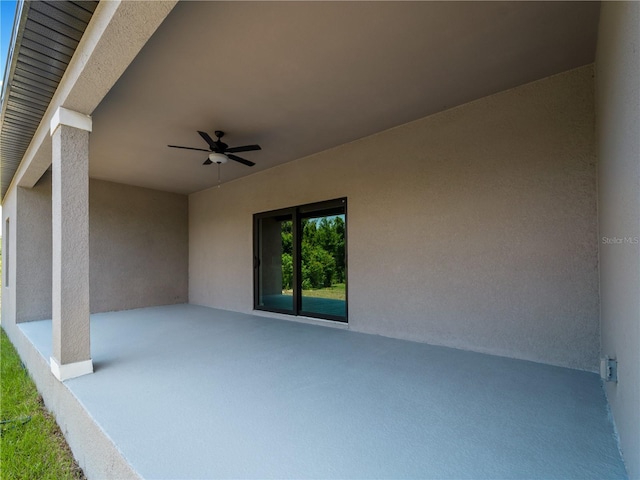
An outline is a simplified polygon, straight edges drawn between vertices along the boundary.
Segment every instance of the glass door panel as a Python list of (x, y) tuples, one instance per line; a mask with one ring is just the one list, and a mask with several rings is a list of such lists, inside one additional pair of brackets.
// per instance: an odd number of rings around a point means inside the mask
[(346, 319), (346, 286), (345, 227), (345, 218), (344, 207), (312, 212), (302, 213), (300, 219), (300, 270), (299, 274), (301, 291), (300, 295), (300, 314), (335, 319)]
[(275, 216), (259, 218), (257, 220), (257, 277), (257, 308), (288, 313), (294, 312), (294, 300), (293, 291), (294, 287), (293, 258), (293, 214), (284, 214)]

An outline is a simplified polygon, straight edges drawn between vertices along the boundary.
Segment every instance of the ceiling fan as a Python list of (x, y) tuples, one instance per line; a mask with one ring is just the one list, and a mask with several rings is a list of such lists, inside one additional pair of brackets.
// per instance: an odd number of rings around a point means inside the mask
[(217, 138), (215, 141), (206, 132), (198, 131), (198, 134), (209, 144), (209, 149), (171, 145), (167, 147), (201, 151), (208, 152), (212, 152), (204, 162), (203, 165), (209, 165), (213, 163), (221, 164), (226, 163), (228, 159), (238, 162), (250, 167), (255, 165), (255, 163), (233, 154), (236, 153), (261, 150), (260, 145), (248, 145), (236, 147), (230, 147), (220, 139), (224, 136), (224, 131), (215, 131), (214, 133)]

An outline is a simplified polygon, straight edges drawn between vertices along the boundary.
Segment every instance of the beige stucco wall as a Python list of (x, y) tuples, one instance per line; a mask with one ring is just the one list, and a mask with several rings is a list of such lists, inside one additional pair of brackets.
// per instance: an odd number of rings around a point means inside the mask
[(596, 205), (592, 66), (586, 67), (529, 84), (342, 146), (190, 196), (189, 227), (189, 299), (193, 303), (243, 312), (252, 311), (252, 213), (340, 197), (348, 197), (349, 326), (353, 330), (590, 370), (597, 368), (599, 344)]
[(622, 452), (631, 478), (640, 479), (640, 243), (640, 123), (640, 2), (606, 2), (602, 5), (596, 63), (596, 107), (598, 150), (598, 207), (600, 235), (600, 270), (602, 353), (618, 360), (618, 383), (606, 383), (606, 390), (620, 438)]
[(19, 207), (16, 221), (17, 237), (17, 273), (16, 284), (18, 293), (16, 297), (16, 322), (48, 319), (52, 318), (52, 205), (51, 196), (52, 192), (51, 173), (47, 173), (32, 189), (17, 187), (18, 203)]
[(188, 297), (188, 198), (184, 195), (170, 193), (96, 180), (90, 181), (90, 278), (91, 312), (98, 312), (129, 309), (155, 305), (161, 305), (186, 302)]
[[(16, 209), (17, 193), (15, 187), (8, 191), (3, 200), (2, 207), (2, 278), (1, 321), (4, 329), (8, 323), (15, 323), (16, 319), (16, 267), (16, 230), (15, 226), (16, 222)], [(10, 223), (9, 234), (6, 231), (6, 222), (8, 218)], [(9, 278), (9, 285), (7, 286), (7, 275)]]
[[(15, 187), (8, 191), (2, 206), (3, 220), (3, 238), (2, 319), (3, 326), (19, 322), (51, 318), (52, 285), (51, 214), (51, 179), (49, 174), (44, 179), (36, 184), (33, 189)], [(10, 220), (10, 248), (7, 250), (6, 219)], [(9, 274), (9, 287), (5, 282)], [(16, 208), (17, 204), (21, 205), (20, 210)]]
[[(90, 179), (90, 292), (92, 313), (185, 302), (188, 296), (188, 200), (186, 196)], [(11, 284), (16, 286), (3, 289), (3, 319), (25, 321), (51, 318), (52, 298), (52, 244), (51, 173), (47, 171), (33, 189), (19, 187), (12, 189), (3, 206), (3, 218), (11, 217)], [(20, 208), (16, 216), (14, 204), (16, 191)]]

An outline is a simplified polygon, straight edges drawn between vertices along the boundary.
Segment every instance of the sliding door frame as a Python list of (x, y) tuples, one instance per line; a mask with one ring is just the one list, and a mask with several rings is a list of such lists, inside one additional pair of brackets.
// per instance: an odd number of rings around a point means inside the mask
[[(348, 273), (348, 243), (347, 198), (339, 198), (332, 200), (319, 202), (254, 214), (253, 219), (253, 268), (254, 292), (253, 309), (296, 316), (308, 317), (348, 323), (348, 292), (349, 288)], [(301, 259), (302, 243), (302, 218), (313, 218), (312, 214), (316, 212), (321, 216), (329, 216), (334, 209), (337, 215), (344, 215), (344, 252), (345, 274), (345, 317), (302, 310), (302, 263)], [(270, 307), (260, 306), (260, 299), (260, 220), (267, 218), (279, 217), (277, 216), (292, 216), (292, 235), (293, 239), (292, 248), (293, 277), (292, 281), (293, 295), (293, 311), (286, 310)], [(321, 214), (328, 211), (328, 215)]]

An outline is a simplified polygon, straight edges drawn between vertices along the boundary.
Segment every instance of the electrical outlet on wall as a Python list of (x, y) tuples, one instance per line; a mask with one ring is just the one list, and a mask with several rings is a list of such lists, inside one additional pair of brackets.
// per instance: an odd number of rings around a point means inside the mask
[(600, 367), (600, 375), (603, 380), (609, 382), (617, 382), (617, 359), (612, 359), (606, 356), (601, 358)]

